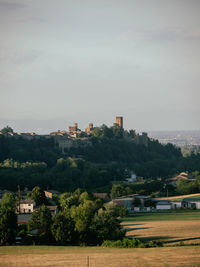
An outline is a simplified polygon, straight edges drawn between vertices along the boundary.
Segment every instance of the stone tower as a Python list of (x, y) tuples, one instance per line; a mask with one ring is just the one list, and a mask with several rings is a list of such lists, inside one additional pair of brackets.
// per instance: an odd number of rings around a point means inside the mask
[(116, 124), (121, 128), (123, 128), (123, 117), (119, 116), (117, 116), (116, 119)]

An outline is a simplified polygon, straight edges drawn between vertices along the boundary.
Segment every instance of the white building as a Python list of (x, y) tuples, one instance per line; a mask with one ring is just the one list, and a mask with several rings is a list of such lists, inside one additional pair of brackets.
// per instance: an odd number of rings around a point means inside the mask
[(184, 198), (182, 201), (182, 207), (190, 209), (200, 209), (200, 198)]
[(132, 171), (131, 172), (131, 176), (128, 178), (126, 178), (126, 181), (129, 182), (136, 182), (137, 180), (136, 174)]
[(165, 201), (160, 201), (156, 203), (156, 210), (171, 210), (172, 209), (172, 205), (171, 202), (167, 201), (163, 200)]
[(173, 209), (181, 208), (182, 206), (182, 202), (180, 201), (173, 201), (171, 202), (172, 208)]
[(16, 212), (19, 213), (31, 213), (33, 212), (36, 205), (35, 201), (33, 200), (19, 200), (21, 201), (17, 202)]

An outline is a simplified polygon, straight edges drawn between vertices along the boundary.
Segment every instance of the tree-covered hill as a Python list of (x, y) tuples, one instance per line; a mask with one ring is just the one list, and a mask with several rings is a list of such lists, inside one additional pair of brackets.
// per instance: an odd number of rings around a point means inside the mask
[(148, 137), (148, 144), (139, 144), (135, 141), (137, 136), (133, 130), (128, 132), (114, 126), (110, 128), (104, 125), (103, 126), (94, 128), (94, 130), (88, 138), (91, 144), (87, 146), (72, 147), (69, 149), (65, 149), (64, 155), (52, 136), (48, 138), (43, 137), (27, 139), (19, 137), (0, 135), (0, 189), (7, 189), (16, 190), (19, 184), (23, 189), (26, 185), (30, 189), (37, 185), (43, 188), (53, 188), (62, 191), (72, 191), (78, 187), (86, 189), (96, 188), (108, 185), (113, 181), (119, 180), (123, 180), (129, 175), (130, 171), (135, 171), (137, 176), (141, 176), (147, 179), (149, 178), (154, 180), (159, 177), (165, 178), (181, 171), (200, 171), (200, 154), (183, 157), (180, 149), (171, 144), (165, 145), (160, 144), (157, 140), (150, 140)]

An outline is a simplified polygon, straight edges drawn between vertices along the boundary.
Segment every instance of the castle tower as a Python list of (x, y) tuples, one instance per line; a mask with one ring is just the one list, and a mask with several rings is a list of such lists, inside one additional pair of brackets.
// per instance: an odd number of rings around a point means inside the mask
[(116, 119), (116, 124), (121, 128), (123, 128), (123, 117), (119, 116), (117, 116)]
[(89, 129), (93, 129), (93, 123), (89, 123)]
[(85, 132), (88, 134), (90, 134), (93, 129), (93, 123), (89, 123), (89, 127), (85, 129)]
[(78, 123), (74, 123), (74, 131), (77, 131), (78, 129)]

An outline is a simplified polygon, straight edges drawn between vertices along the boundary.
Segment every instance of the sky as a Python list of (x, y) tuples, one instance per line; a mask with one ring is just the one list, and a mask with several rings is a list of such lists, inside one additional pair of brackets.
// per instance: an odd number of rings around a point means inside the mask
[(82, 130), (92, 121), (96, 127), (104, 124), (111, 126), (115, 121), (115, 116), (124, 116), (124, 128), (139, 131), (166, 130), (200, 130), (200, 30), (200, 0), (194, 0), (41, 0), (0, 0), (0, 129), (9, 124), (16, 132), (28, 132), (32, 131), (42, 134), (57, 130), (65, 130), (76, 121)]

